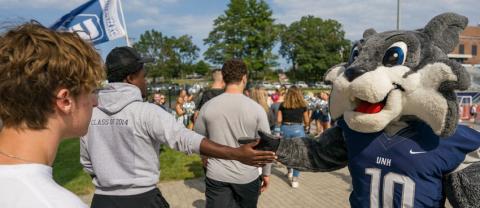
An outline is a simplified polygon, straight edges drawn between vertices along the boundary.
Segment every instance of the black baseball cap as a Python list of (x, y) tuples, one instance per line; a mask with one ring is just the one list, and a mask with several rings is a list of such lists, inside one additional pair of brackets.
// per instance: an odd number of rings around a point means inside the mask
[(149, 63), (155, 60), (152, 58), (141, 57), (141, 56), (134, 48), (126, 46), (122, 47), (117, 47), (112, 50), (107, 56), (106, 61), (107, 74), (107, 78), (109, 82), (121, 82), (129, 75), (139, 71), (143, 68), (143, 63)]

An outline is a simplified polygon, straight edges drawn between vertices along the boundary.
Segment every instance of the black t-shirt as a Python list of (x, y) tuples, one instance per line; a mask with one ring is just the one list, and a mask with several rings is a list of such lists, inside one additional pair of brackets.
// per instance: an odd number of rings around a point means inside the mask
[(302, 123), (303, 121), (303, 114), (306, 110), (307, 112), (307, 107), (299, 108), (285, 108), (282, 103), (279, 108), (282, 114), (282, 122), (297, 123)]
[(223, 93), (224, 91), (224, 89), (211, 88), (211, 89), (204, 91), (199, 102), (197, 106), (197, 110), (200, 110), (203, 105), (211, 99)]

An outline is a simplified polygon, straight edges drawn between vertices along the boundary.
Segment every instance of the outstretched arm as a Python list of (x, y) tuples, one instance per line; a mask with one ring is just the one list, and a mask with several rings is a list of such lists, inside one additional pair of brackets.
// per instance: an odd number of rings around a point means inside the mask
[(243, 145), (237, 148), (233, 148), (228, 146), (217, 144), (205, 138), (202, 141), (200, 145), (200, 151), (201, 155), (223, 159), (232, 160), (236, 160), (244, 164), (258, 167), (262, 167), (269, 163), (273, 162), (277, 156), (272, 152), (255, 150), (253, 149), (256, 143), (251, 143)]
[(348, 161), (347, 150), (342, 131), (339, 127), (334, 127), (327, 130), (319, 136), (313, 139), (307, 138), (279, 139), (276, 138), (272, 135), (261, 132), (259, 132), (261, 139), (256, 149), (275, 151), (279, 161), (284, 164), (292, 168), (304, 171), (316, 171), (324, 172), (336, 170), (345, 167)]
[[(156, 106), (150, 105), (150, 110), (147, 110), (142, 114), (146, 121), (142, 127), (145, 128), (151, 138), (155, 139), (159, 143), (168, 145), (171, 148), (188, 154), (195, 153), (199, 153), (203, 155), (222, 159), (235, 160), (239, 161), (245, 164), (260, 167), (272, 162), (276, 159), (274, 152), (262, 151), (257, 151), (252, 148), (257, 144), (255, 143), (251, 143), (235, 148), (215, 143), (207, 139), (202, 135), (188, 129), (182, 124), (177, 122), (174, 117)], [(199, 115), (199, 119), (196, 128), (198, 130), (202, 133), (204, 133), (202, 123), (202, 111)]]

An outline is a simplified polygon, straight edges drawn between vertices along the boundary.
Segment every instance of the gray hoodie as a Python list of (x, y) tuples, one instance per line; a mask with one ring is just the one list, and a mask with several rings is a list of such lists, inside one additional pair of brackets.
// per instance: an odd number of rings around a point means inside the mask
[(183, 127), (182, 123), (177, 122), (173, 116), (154, 104), (143, 102), (140, 91), (136, 86), (125, 83), (110, 83), (105, 89), (100, 91), (99, 95), (98, 106), (94, 108), (88, 132), (81, 140), (81, 156), (80, 161), (85, 171), (93, 176), (93, 183), (96, 187), (95, 193), (105, 195), (133, 195), (143, 193), (155, 188), (159, 180), (159, 150), (161, 144), (165, 144), (174, 149), (190, 154), (199, 152), (201, 140), (205, 137)]

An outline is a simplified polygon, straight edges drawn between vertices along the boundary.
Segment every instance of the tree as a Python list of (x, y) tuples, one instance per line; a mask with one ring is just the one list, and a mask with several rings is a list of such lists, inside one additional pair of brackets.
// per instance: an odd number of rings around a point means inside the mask
[(150, 30), (141, 35), (139, 41), (132, 46), (137, 49), (142, 55), (152, 57), (156, 59), (156, 63), (147, 65), (148, 75), (152, 77), (155, 83), (157, 77), (163, 76), (168, 78), (177, 77), (181, 77), (192, 68), (193, 61), (198, 58), (199, 48), (193, 44), (191, 36), (184, 35), (177, 38), (174, 36), (169, 37), (162, 34), (162, 33), (155, 30)]
[(278, 39), (279, 29), (274, 23), (272, 16), (272, 12), (266, 2), (262, 0), (231, 0), (225, 13), (219, 16), (214, 22), (214, 28), (206, 39), (204, 39), (205, 44), (209, 46), (204, 55), (207, 60), (215, 64), (221, 65), (227, 60), (233, 58), (240, 58), (244, 60), (250, 70), (257, 71), (261, 71), (276, 65), (276, 57), (272, 52), (275, 43)]
[(206, 75), (210, 70), (210, 65), (204, 61), (202, 60), (201, 60), (195, 65), (195, 69), (194, 72), (202, 75)]
[(292, 64), (292, 72), (296, 78), (302, 77), (305, 80), (318, 80), (322, 78), (327, 69), (334, 65), (346, 60), (346, 51), (349, 51), (350, 43), (344, 36), (345, 34), (340, 23), (335, 20), (324, 20), (320, 18), (312, 16), (303, 16), (300, 21), (293, 22), (289, 27), (282, 26), (280, 54)]
[(166, 54), (168, 50), (169, 45), (166, 43), (166, 39), (161, 32), (156, 31), (152, 30), (148, 31), (141, 35), (138, 42), (134, 43), (133, 47), (141, 54), (144, 56), (148, 56), (156, 59), (156, 62), (152, 64), (148, 64), (144, 67), (148, 70), (148, 75), (154, 79), (154, 83), (157, 77), (164, 76), (168, 76), (168, 68), (166, 65), (166, 61), (167, 59)]
[(182, 64), (192, 64), (194, 60), (198, 58), (199, 54), (198, 55), (199, 49), (192, 41), (192, 37), (187, 35), (183, 35), (176, 39), (173, 37), (171, 38), (175, 40), (174, 47), (175, 50), (178, 55), (180, 60)]
[(196, 68), (193, 65), (193, 61), (197, 59), (199, 55), (198, 56), (199, 49), (192, 41), (192, 37), (187, 35), (183, 35), (178, 38), (172, 37), (173, 42), (173, 48), (175, 52), (176, 57), (178, 60), (178, 67), (176, 67), (179, 73), (181, 78), (184, 78), (185, 74), (193, 72), (192, 68)]

